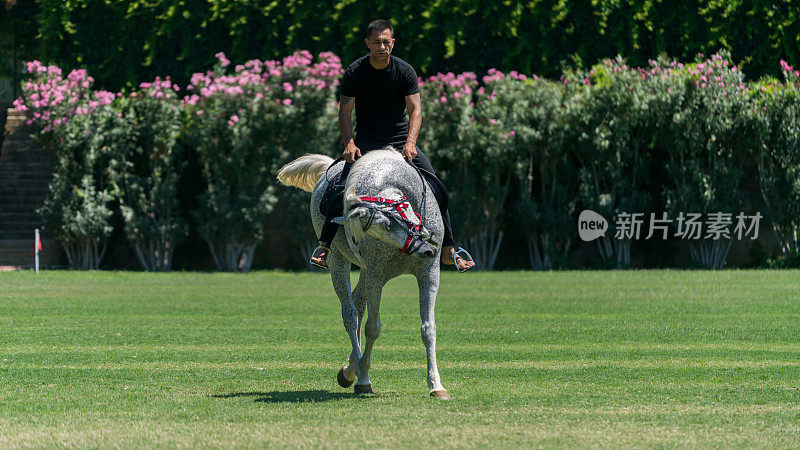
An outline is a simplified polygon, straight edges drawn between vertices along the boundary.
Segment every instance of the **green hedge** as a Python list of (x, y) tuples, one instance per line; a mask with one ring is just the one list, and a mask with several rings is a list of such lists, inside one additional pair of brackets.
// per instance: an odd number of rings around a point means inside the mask
[[(610, 267), (632, 266), (631, 254), (645, 254), (650, 214), (669, 214), (668, 239), (654, 238), (689, 249), (690, 260), (678, 264), (720, 269), (737, 239), (738, 215), (764, 215), (759, 233), (772, 233), (778, 241), (776, 267), (800, 262), (800, 191), (797, 187), (800, 170), (800, 73), (781, 60), (782, 81), (769, 76), (750, 83), (727, 52), (685, 63), (663, 57), (636, 68), (620, 58), (604, 60), (585, 70), (566, 70), (559, 81), (492, 69), (479, 79), (474, 73), (441, 74), (421, 80), (424, 122), (419, 142), (450, 191), (454, 230), (485, 270), (526, 259), (535, 270), (570, 266), (578, 212), (588, 208), (610, 219), (610, 231), (596, 241), (598, 264)], [(64, 76), (60, 68), (29, 62), (31, 77), (15, 107), (28, 112), (34, 135), (58, 157), (49, 196), (41, 210), (47, 226), (72, 254), (89, 254), (89, 262), (72, 262), (76, 267), (95, 268), (113, 226), (111, 213), (120, 210), (131, 246), (166, 256), (162, 266), (141, 262), (151, 270), (168, 270), (171, 256), (157, 248), (173, 248), (186, 232), (182, 224), (188, 222), (207, 244), (220, 270), (248, 270), (266, 228), (291, 230), (292, 246), (307, 253), (313, 238), (305, 212), (308, 197), (276, 185), (275, 174), (279, 166), (304, 153), (338, 154), (334, 96), (342, 67), (337, 56), (324, 52), (315, 59), (303, 50), (281, 60), (232, 63), (220, 52), (213, 70), (197, 73), (183, 90), (168, 78), (144, 84), (129, 94), (93, 90), (93, 78), (78, 69)], [(202, 174), (191, 211), (176, 203), (182, 169), (192, 160)], [(623, 228), (620, 217), (639, 212), (646, 218), (639, 236)], [(706, 223), (700, 235), (691, 238), (683, 219), (698, 213)], [(717, 215), (728, 222), (727, 233), (715, 237), (707, 220)], [(748, 247), (754, 230), (740, 230)]]
[[(139, 81), (167, 74), (183, 86), (191, 75), (212, 64), (215, 52), (224, 51), (232, 60), (274, 59), (301, 49), (335, 52), (347, 63), (365, 52), (362, 36), (365, 26), (374, 18), (390, 18), (396, 26), (397, 42), (396, 54), (410, 62), (422, 74), (471, 71), (483, 72), (491, 67), (558, 78), (563, 66), (589, 65), (601, 59), (625, 54), (632, 65), (645, 65), (648, 59), (662, 54), (688, 61), (698, 52), (710, 54), (727, 48), (752, 80), (766, 74), (779, 75), (779, 60), (800, 61), (800, 10), (789, 0), (770, 2), (724, 2), (709, 0), (695, 2), (554, 0), (522, 2), (479, 0), (425, 0), (413, 3), (382, 0), (366, 2), (289, 0), (281, 2), (259, 2), (244, 0), (137, 0), (122, 2), (107, 0), (33, 0), (21, 2), (8, 11), (0, 6), (0, 41), (9, 59), (16, 39), (18, 51), (25, 59), (39, 59), (69, 69), (81, 67), (92, 73), (100, 87), (111, 90), (135, 86)], [(0, 67), (0, 71), (10, 78), (9, 67)]]

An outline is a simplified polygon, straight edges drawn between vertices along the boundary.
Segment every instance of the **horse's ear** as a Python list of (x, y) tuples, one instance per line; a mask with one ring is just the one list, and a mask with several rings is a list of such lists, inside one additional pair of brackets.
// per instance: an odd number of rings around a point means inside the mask
[(359, 220), (367, 214), (367, 209), (360, 207), (354, 209), (349, 213), (347, 217), (337, 217), (332, 219), (332, 222), (342, 225), (348, 222), (355, 221)]

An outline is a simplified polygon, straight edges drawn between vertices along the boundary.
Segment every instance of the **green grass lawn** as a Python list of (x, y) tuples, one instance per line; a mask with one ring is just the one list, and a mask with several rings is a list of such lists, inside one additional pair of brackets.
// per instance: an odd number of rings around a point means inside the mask
[(713, 446), (800, 447), (800, 271), (644, 271), (444, 274), (437, 303), (439, 373), (453, 400), (444, 401), (428, 398), (424, 347), (420, 337), (416, 283), (410, 276), (393, 280), (384, 291), (381, 312), (383, 328), (375, 349), (370, 377), (377, 395), (357, 397), (336, 385), (335, 374), (350, 350), (328, 275), (267, 272), (240, 275), (191, 273), (156, 274), (60, 272), (0, 272), (0, 446), (299, 446), (348, 447), (363, 443), (376, 447), (462, 446), (524, 447)]

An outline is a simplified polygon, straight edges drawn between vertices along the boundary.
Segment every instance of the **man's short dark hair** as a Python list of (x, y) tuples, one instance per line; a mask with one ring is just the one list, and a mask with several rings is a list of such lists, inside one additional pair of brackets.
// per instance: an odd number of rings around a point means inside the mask
[(372, 21), (369, 25), (367, 29), (366, 37), (371, 38), (373, 32), (377, 32), (379, 33), (387, 29), (391, 32), (393, 38), (393, 28), (388, 20), (380, 19)]

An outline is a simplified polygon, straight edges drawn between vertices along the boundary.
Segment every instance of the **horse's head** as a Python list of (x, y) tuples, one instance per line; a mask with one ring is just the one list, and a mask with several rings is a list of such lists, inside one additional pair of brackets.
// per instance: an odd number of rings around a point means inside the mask
[(352, 205), (349, 214), (345, 217), (334, 218), (334, 222), (345, 225), (351, 232), (354, 238), (358, 242), (366, 236), (382, 241), (398, 248), (401, 253), (413, 254), (422, 257), (433, 257), (437, 254), (438, 246), (429, 230), (425, 227), (421, 216), (415, 212), (409, 202), (403, 197), (399, 199), (389, 199), (381, 197), (362, 196)]

